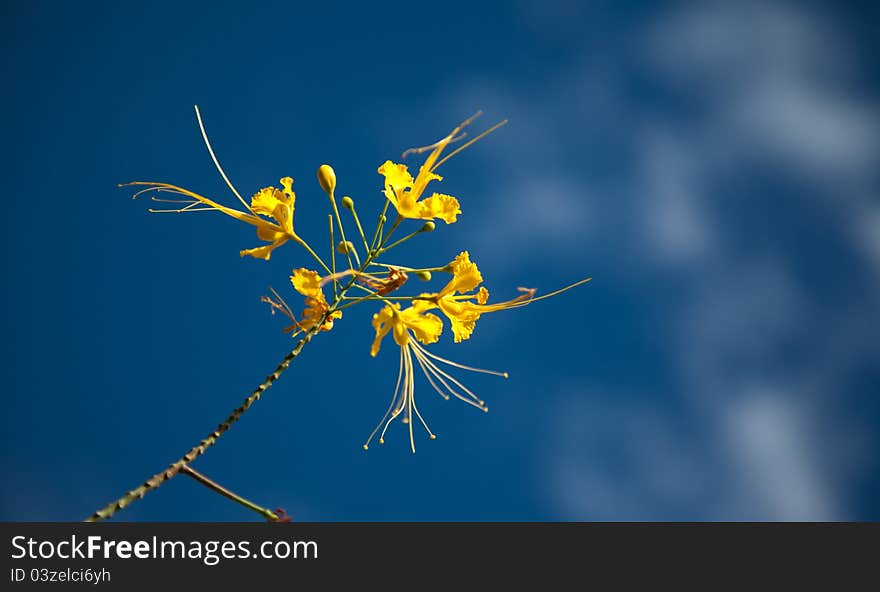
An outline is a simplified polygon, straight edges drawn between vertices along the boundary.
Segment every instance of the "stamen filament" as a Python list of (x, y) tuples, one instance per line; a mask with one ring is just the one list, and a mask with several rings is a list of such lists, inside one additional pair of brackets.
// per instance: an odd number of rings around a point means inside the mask
[[(400, 387), (404, 368), (403, 363), (403, 352), (401, 351), (400, 357), (398, 377), (392, 398), (388, 408), (383, 416), (368, 438), (363, 446), (364, 450), (367, 450), (370, 442), (391, 412), (394, 407)], [(384, 430), (383, 432), (383, 438), (384, 436)]]
[(555, 296), (579, 286), (589, 282), (594, 278), (588, 277), (550, 293), (535, 297), (510, 305), (509, 308), (517, 308), (548, 298)]
[[(415, 449), (413, 431), (412, 411), (414, 395), (414, 378), (409, 381), (409, 389), (406, 404), (407, 402), (407, 412), (406, 416), (412, 453), (415, 453)], [(410, 346), (405, 348), (406, 356), (406, 362), (409, 374), (412, 378), (413, 375), (413, 369), (411, 351)]]
[[(442, 370), (427, 358), (425, 356), (424, 361), (428, 368), (432, 370), (440, 381), (449, 388), (443, 379), (444, 377), (449, 380), (460, 388), (466, 393), (475, 401), (479, 403), (478, 407), (485, 411), (487, 410), (484, 405), (486, 403), (478, 397), (469, 389), (454, 377)], [(454, 390), (450, 388), (450, 393), (457, 394)], [(420, 353), (424, 353), (424, 349), (419, 349)]]
[[(429, 371), (447, 390), (450, 394), (470, 405), (474, 406), (483, 411), (487, 410), (484, 405), (484, 402), (478, 398), (468, 389), (459, 382), (438, 368), (426, 358), (422, 355), (421, 359), (425, 366)], [(449, 379), (454, 382), (473, 398), (473, 400), (467, 398), (451, 387), (446, 381), (441, 374), (445, 375)], [(416, 353), (417, 359), (420, 354)]]
[(432, 387), (443, 399), (448, 401), (450, 398), (450, 396), (444, 392), (437, 386), (432, 377), (428, 372), (425, 366), (421, 356), (417, 352), (416, 358), (424, 374), (428, 380)]
[(454, 362), (436, 355), (430, 352), (426, 349), (417, 344), (416, 345), (420, 352), (435, 360), (439, 361), (451, 366), (466, 370), (493, 375), (505, 378), (509, 378), (508, 372), (497, 371), (472, 367)]
[(504, 125), (508, 123), (509, 120), (505, 119), (480, 134), (454, 150), (444, 157), (431, 168), (431, 172), (435, 171), (445, 162), (454, 156), (480, 140), (484, 138)]
[(197, 105), (194, 106), (194, 107), (201, 133), (209, 153), (215, 165), (215, 166), (229, 188), (250, 213), (255, 215), (249, 204), (245, 201), (233, 185), (223, 170), (211, 146)]

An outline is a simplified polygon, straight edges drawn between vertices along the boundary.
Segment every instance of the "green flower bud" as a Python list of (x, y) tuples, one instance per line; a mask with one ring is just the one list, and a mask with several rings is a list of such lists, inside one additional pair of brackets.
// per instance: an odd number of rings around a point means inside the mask
[(423, 226), (421, 230), (421, 232), (430, 232), (434, 231), (435, 227), (435, 223), (432, 221), (427, 221)]
[(350, 253), (355, 251), (355, 247), (351, 241), (340, 241), (337, 245), (336, 249), (339, 253), (343, 254)]
[(431, 280), (432, 276), (431, 272), (427, 271), (418, 271), (415, 275), (422, 281), (426, 282)]
[(354, 207), (353, 200), (348, 196), (344, 196), (341, 201), (343, 207), (349, 210), (353, 211)]
[(320, 185), (328, 195), (332, 195), (335, 190), (336, 184), (336, 178), (335, 173), (332, 167), (326, 164), (322, 164), (318, 169), (317, 174), (318, 180)]

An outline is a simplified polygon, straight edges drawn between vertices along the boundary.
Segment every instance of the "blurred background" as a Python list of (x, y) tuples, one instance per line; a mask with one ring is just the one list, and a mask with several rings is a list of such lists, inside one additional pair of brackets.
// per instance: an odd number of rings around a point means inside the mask
[[(528, 1), (373, 4), (264, 2), (248, 8), (237, 2), (7, 2), (2, 9), (3, 133), (4, 256), (0, 520), (80, 520), (161, 469), (203, 438), (272, 370), (293, 344), (259, 298), (273, 286), (300, 308), (287, 280), (291, 268), (310, 264), (303, 252), (288, 244), (268, 262), (239, 258), (238, 250), (259, 245), (252, 229), (219, 214), (153, 216), (115, 184), (131, 180), (169, 181), (235, 205), (202, 144), (192, 107), (199, 104), (215, 150), (234, 184), (247, 195), (290, 174), (297, 182), (296, 228), (317, 248), (325, 250), (327, 201), (313, 175), (322, 162), (336, 167), (339, 195), (351, 195), (370, 228), (383, 202), (378, 165), (409, 147), (433, 143), (478, 108), (486, 112), (477, 129), (508, 117), (511, 124), (444, 165), (442, 189), (462, 201), (460, 221), (406, 244), (394, 259), (402, 265), (442, 265), (467, 248), (495, 297), (507, 298), (522, 284), (545, 293), (589, 274), (594, 282), (551, 300), (482, 318), (471, 341), (454, 346), (449, 329), (432, 352), (476, 366), (510, 371), (511, 377), (462, 376), (492, 409), (488, 414), (437, 396), (419, 375), (415, 395), (438, 440), (417, 433), (417, 455), (410, 454), (405, 426), (391, 426), (384, 447), (360, 448), (392, 397), (398, 356), (389, 341), (376, 359), (369, 357), (371, 306), (348, 311), (332, 332), (316, 338), (264, 399), (194, 467), (261, 505), (285, 508), (297, 521), (696, 520), (880, 520), (880, 400), (880, 226), (878, 17), (868, 3), (701, 2), (685, 3)], [(118, 515), (121, 520), (253, 520), (255, 515), (180, 476)], [(428, 286), (411, 279), (410, 290), (439, 289), (443, 277)]]

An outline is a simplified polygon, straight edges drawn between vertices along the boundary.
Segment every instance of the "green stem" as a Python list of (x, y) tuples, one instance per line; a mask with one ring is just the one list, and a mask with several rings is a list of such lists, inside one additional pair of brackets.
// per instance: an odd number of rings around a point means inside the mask
[(206, 452), (225, 432), (229, 430), (254, 403), (259, 400), (264, 392), (270, 388), (322, 326), (324, 318), (303, 336), (293, 349), (283, 359), (274, 370), (215, 430), (180, 458), (163, 471), (154, 475), (148, 479), (140, 486), (128, 492), (118, 499), (98, 510), (85, 521), (89, 522), (95, 522), (107, 519), (130, 504), (142, 498), (147, 494), (178, 474), (190, 463)]
[(334, 298), (338, 298), (338, 292), (339, 284), (336, 278), (335, 246), (334, 242), (333, 219), (332, 215), (328, 214), (328, 218), (330, 243), (331, 266), (332, 270), (333, 284)]
[(180, 472), (192, 478), (204, 486), (229, 499), (261, 515), (269, 521), (274, 522), (279, 521), (279, 516), (270, 510), (262, 507), (238, 495), (193, 469), (189, 465), (184, 465)]
[(352, 201), (350, 210), (352, 214), (362, 240), (365, 249), (368, 255), (371, 248), (367, 241), (361, 224), (354, 205)]
[(382, 232), (385, 223), (387, 219), (386, 215), (390, 202), (386, 199), (382, 212), (379, 217), (376, 229), (374, 235), (373, 239), (370, 246), (370, 253), (372, 253), (381, 240)]
[(449, 266), (422, 268), (413, 268), (405, 266), (372, 262), (370, 265), (388, 269), (391, 268), (395, 268), (407, 272), (421, 272), (425, 271), (430, 272), (449, 272)]
[[(340, 302), (350, 288), (355, 285), (357, 274), (352, 274), (352, 277), (335, 298), (331, 307), (311, 329), (307, 331), (295, 346), (282, 360), (275, 369), (216, 429), (179, 459), (171, 464), (164, 470), (147, 479), (142, 485), (131, 490), (118, 499), (97, 510), (94, 514), (87, 518), (85, 522), (96, 522), (112, 518), (116, 513), (144, 496), (178, 474), (183, 472), (215, 491), (246, 506), (259, 512), (265, 510), (249, 502), (214, 483), (215, 487), (209, 485), (210, 480), (195, 478), (197, 473), (188, 466), (207, 451), (224, 433), (230, 429), (253, 404), (259, 400), (265, 391), (271, 387), (321, 328), (327, 317), (337, 309)], [(325, 270), (332, 273), (315, 252), (303, 241), (299, 239), (300, 244), (306, 248)], [(371, 250), (359, 268), (361, 274), (373, 260), (375, 253)], [(378, 236), (382, 225), (381, 220), (388, 205), (387, 201), (375, 236)]]
[[(378, 255), (384, 254), (386, 252), (398, 246), (406, 241), (423, 232), (425, 232), (424, 227), (417, 230), (387, 246), (385, 246), (378, 250)], [(388, 235), (390, 238), (391, 232), (396, 228), (397, 224), (396, 222), (392, 227), (392, 228)]]
[(379, 250), (380, 252), (384, 250), (385, 245), (390, 238), (393, 233), (398, 227), (404, 218), (402, 216), (398, 215), (388, 232), (380, 242), (380, 246)]
[(343, 243), (346, 243), (346, 253), (349, 269), (354, 269), (351, 258), (351, 254), (347, 247), (347, 241), (336, 201), (334, 193), (330, 193), (329, 196), (340, 233)]
[(312, 257), (317, 261), (328, 274), (332, 273), (330, 269), (326, 264), (302, 238), (296, 237), (296, 241), (307, 250)]

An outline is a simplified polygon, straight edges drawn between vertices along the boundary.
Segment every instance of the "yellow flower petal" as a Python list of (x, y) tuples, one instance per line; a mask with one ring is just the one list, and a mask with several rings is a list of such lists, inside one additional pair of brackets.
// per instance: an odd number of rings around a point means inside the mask
[(292, 189), (293, 179), (290, 177), (284, 177), (279, 180), (283, 188), (282, 191), (292, 203), (291, 202), (291, 207), (293, 207), (293, 202), (295, 202), (295, 194)]
[(468, 292), (478, 286), (483, 280), (482, 276), (476, 264), (471, 261), (467, 251), (462, 251), (455, 259), (452, 264), (453, 279), (449, 281), (439, 294), (441, 298), (448, 295), (453, 295), (455, 292), (462, 293)]
[(394, 307), (390, 306), (386, 306), (377, 313), (373, 314), (372, 325), (376, 332), (376, 336), (372, 344), (370, 352), (371, 356), (375, 357), (380, 349), (381, 343), (384, 338), (391, 329), (392, 325), (391, 321), (396, 316), (396, 309), (399, 309), (399, 304)]
[[(303, 317), (299, 324), (302, 329), (307, 331), (311, 329), (320, 321), (322, 316), (326, 313), (329, 307), (325, 302), (312, 298), (306, 298), (306, 303), (307, 307), (303, 312)], [(336, 310), (325, 319), (320, 329), (322, 331), (329, 331), (333, 328), (335, 319), (342, 318), (342, 311)]]
[(243, 250), (240, 251), (240, 256), (252, 256), (252, 257), (266, 260), (270, 260), (272, 251), (285, 243), (288, 239), (285, 235), (281, 235), (281, 238), (270, 244), (255, 248)]
[(439, 218), (448, 224), (456, 222), (458, 214), (461, 214), (460, 204), (456, 198), (447, 194), (434, 193), (434, 194), (416, 204), (418, 206), (417, 215), (412, 217), (423, 219), (428, 219)]
[(476, 322), (480, 317), (480, 312), (467, 306), (468, 303), (458, 302), (450, 298), (440, 298), (438, 301), (439, 307), (444, 314), (449, 318), (453, 333), (454, 343), (459, 343), (470, 338), (474, 330)]
[[(304, 268), (294, 269), (290, 279), (291, 283), (296, 291), (304, 296), (306, 305), (302, 315), (302, 320), (297, 322), (298, 327), (307, 331), (313, 328), (329, 310), (329, 306), (324, 295), (321, 284), (321, 276), (315, 271)], [(324, 321), (320, 330), (325, 331), (331, 330), (334, 325), (334, 320), (342, 318), (342, 311), (337, 310), (330, 313)]]
[(290, 281), (297, 292), (307, 297), (315, 298), (320, 300), (326, 302), (320, 283), (321, 277), (317, 272), (304, 268), (295, 269), (290, 277)]
[(399, 304), (395, 303), (394, 305), (387, 305), (379, 312), (373, 315), (372, 325), (376, 331), (376, 336), (371, 347), (371, 355), (375, 356), (379, 351), (382, 339), (393, 329), (393, 336), (397, 344), (401, 347), (406, 346), (409, 341), (411, 331), (416, 340), (424, 344), (430, 344), (438, 341), (443, 327), (442, 320), (434, 314), (424, 313), (425, 305), (421, 304), (412, 306), (402, 311)]
[[(417, 307), (411, 307), (401, 312), (398, 316), (405, 328), (411, 330), (415, 338), (420, 342), (427, 345), (438, 342), (443, 327), (442, 320), (438, 317), (430, 313), (421, 313)], [(401, 346), (406, 344), (398, 342)], [(397, 332), (395, 332), (395, 338), (397, 338)]]
[(265, 187), (251, 197), (251, 209), (257, 214), (264, 215), (275, 220), (280, 228), (288, 235), (293, 235), (293, 216), (295, 201), (295, 195), (292, 189), (293, 180), (289, 176), (281, 179), (284, 191), (271, 187)]
[(388, 160), (378, 168), (378, 173), (385, 176), (385, 196), (397, 207), (399, 200), (403, 195), (406, 190), (411, 188), (414, 181), (406, 165), (394, 163)]
[(489, 294), (488, 290), (484, 287), (480, 287), (480, 288), (477, 294), (477, 302), (481, 305), (485, 305), (488, 300)]

